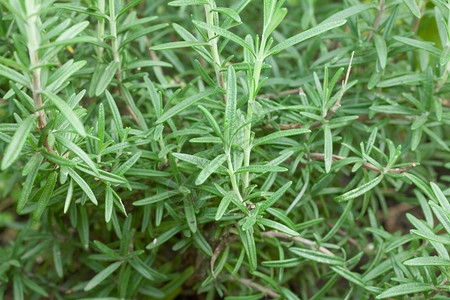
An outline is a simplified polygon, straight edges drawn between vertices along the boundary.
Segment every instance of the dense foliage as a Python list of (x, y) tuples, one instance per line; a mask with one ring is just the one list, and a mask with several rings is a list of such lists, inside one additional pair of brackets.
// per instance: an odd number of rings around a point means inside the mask
[(443, 0), (318, 1), (312, 0), (216, 0), (128, 0), (0, 0), (0, 243), (0, 295), (17, 299), (222, 299), (284, 298), (289, 299), (374, 299), (413, 297), (445, 299), (450, 291), (450, 208), (449, 197), (450, 141), (450, 3)]

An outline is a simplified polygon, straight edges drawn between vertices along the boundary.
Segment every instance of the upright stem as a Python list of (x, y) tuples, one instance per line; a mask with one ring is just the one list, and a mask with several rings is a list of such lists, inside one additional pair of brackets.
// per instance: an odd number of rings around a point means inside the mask
[[(117, 67), (116, 77), (119, 82), (119, 93), (125, 100), (125, 96), (122, 91), (122, 80), (121, 65), (119, 53), (119, 49), (117, 29), (116, 16), (114, 4), (114, 0), (110, 0), (109, 3), (110, 17), (109, 15), (110, 28), (110, 32), (112, 36), (112, 50), (114, 62), (118, 62), (118, 69)], [(128, 111), (132, 117), (139, 127), (142, 127), (138, 120), (135, 114), (129, 105), (127, 103), (126, 107)], [(104, 0), (99, 0), (102, 1)]]
[[(264, 32), (261, 39), (261, 43), (259, 51), (257, 55), (253, 72), (253, 77), (251, 81), (251, 85), (250, 90), (247, 111), (247, 115), (246, 120), (248, 121), (252, 119), (253, 115), (253, 107), (252, 105), (256, 98), (259, 84), (259, 80), (262, 68), (266, 39)], [(251, 137), (251, 122), (245, 127), (244, 150), (244, 167), (249, 166), (252, 146)], [(246, 192), (250, 182), (249, 176), (249, 172), (244, 172), (243, 177), (243, 194), (245, 198)]]
[[(99, 41), (103, 41), (103, 38), (105, 26), (105, 20), (102, 18), (100, 18), (97, 25), (97, 33), (98, 39)], [(98, 0), (97, 8), (98, 8), (100, 12), (105, 13), (105, 0)], [(103, 51), (104, 51), (103, 47), (99, 46), (98, 46), (97, 50), (99, 59), (102, 59), (103, 55)]]
[(110, 32), (113, 38), (112, 41), (112, 47), (113, 57), (114, 61), (118, 63), (117, 78), (121, 84), (122, 79), (121, 76), (120, 58), (119, 56), (117, 28), (115, 12), (114, 1), (110, 1), (110, 6), (109, 4), (110, 14)]
[(232, 187), (235, 193), (240, 201), (243, 202), (244, 200), (239, 190), (239, 187), (237, 183), (235, 174), (234, 173), (233, 165), (231, 160), (231, 156), (229, 152), (227, 154), (226, 152), (230, 179), (231, 179)]
[[(215, 35), (213, 31), (208, 30), (208, 38), (210, 39), (209, 43), (211, 47), (216, 77), (220, 85), (224, 89), (226, 89), (226, 86), (223, 75), (220, 71), (221, 63), (220, 57), (218, 49), (218, 38), (213, 38)], [(214, 22), (214, 14), (218, 14), (212, 11), (216, 6), (214, 1), (210, 1), (209, 4), (204, 5), (205, 8), (206, 22), (211, 25), (217, 25)], [(224, 103), (226, 100), (226, 95), (223, 96)]]
[[(40, 132), (47, 126), (45, 111), (41, 107), (43, 106), (41, 92), (41, 68), (40, 66), (38, 49), (40, 44), (40, 34), (37, 28), (39, 21), (39, 17), (36, 8), (35, 0), (30, 0), (26, 2), (27, 7), (27, 21), (26, 26), (28, 43), (27, 44), (30, 61), (30, 71), (32, 74), (32, 94), (35, 106), (38, 116), (38, 121)], [(44, 143), (44, 147), (50, 152), (54, 152), (52, 148), (48, 143), (48, 138), (45, 138)]]

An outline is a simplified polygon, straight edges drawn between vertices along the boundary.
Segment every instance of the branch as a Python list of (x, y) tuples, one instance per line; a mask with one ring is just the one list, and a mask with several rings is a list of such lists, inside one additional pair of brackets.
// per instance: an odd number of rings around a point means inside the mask
[(375, 33), (378, 29), (380, 24), (382, 13), (383, 15), (384, 9), (385, 0), (380, 0), (380, 5), (376, 18), (373, 28), (373, 32), (372, 30), (369, 34), (368, 42), (371, 42), (373, 37), (374, 31)]
[(270, 289), (260, 285), (248, 279), (242, 278), (237, 279), (232, 277), (229, 279), (232, 280), (237, 281), (245, 285), (256, 289), (273, 298), (279, 298), (280, 296), (279, 294), (275, 292)]
[(317, 247), (317, 244), (314, 242), (305, 238), (299, 237), (294, 237), (284, 233), (276, 231), (267, 231), (265, 232), (261, 232), (261, 235), (265, 237), (278, 237), (282, 238), (301, 243), (311, 248), (312, 249), (316, 249), (323, 253), (331, 256), (335, 256), (333, 253), (323, 246)]
[[(342, 84), (342, 88), (340, 92), (339, 96), (336, 102), (332, 108), (328, 111), (326, 117), (325, 115), (325, 120), (330, 120), (331, 118), (337, 110), (341, 107), (340, 102), (344, 94), (345, 90), (347, 86), (349, 76), (351, 71), (351, 67), (354, 55), (354, 51), (353, 50), (350, 60), (344, 82)], [(309, 128), (309, 129), (313, 129), (322, 125), (323, 122), (319, 121), (315, 121)]]
[[(330, 109), (325, 117), (325, 121), (331, 119), (335, 112), (341, 107), (340, 102), (344, 94), (348, 82), (349, 74), (350, 76), (351, 67), (354, 55), (354, 51), (353, 50), (351, 57), (345, 79), (342, 84), (342, 88), (340, 92), (339, 96), (334, 106)], [(266, 94), (258, 96), (264, 98), (275, 98), (278, 96), (299, 93), (299, 94), (304, 93), (302, 88), (294, 89), (281, 92), (277, 94)], [(289, 124), (278, 124), (280, 130), (284, 130), (302, 128), (305, 126), (298, 123), (293, 123)], [(322, 125), (324, 123), (320, 121), (315, 121), (308, 129), (314, 129)], [(270, 124), (263, 127), (263, 129), (268, 130), (272, 130), (275, 128)]]
[[(415, 165), (417, 164), (413, 163), (409, 165), (404, 167), (398, 168), (392, 168), (387, 171), (387, 172), (399, 174), (403, 173), (417, 166)], [(375, 166), (372, 164), (366, 162), (361, 166), (369, 170), (379, 173), (384, 172)], [(310, 153), (310, 157), (308, 157), (312, 160), (322, 160), (322, 162), (325, 158), (325, 155), (322, 153)], [(339, 156), (333, 154), (332, 156), (332, 160), (335, 161), (346, 159), (346, 157)], [(307, 158), (306, 154), (304, 158)]]
[[(37, 111), (38, 119), (39, 129), (41, 133), (47, 124), (45, 112), (41, 107), (43, 106), (42, 100), (41, 89), (41, 70), (40, 63), (39, 54), (38, 50), (40, 46), (39, 42), (40, 38), (40, 34), (37, 28), (37, 24), (41, 21), (39, 21), (38, 13), (36, 9), (34, 9), (34, 5), (31, 5), (32, 10), (28, 12), (27, 18), (28, 44), (27, 43), (30, 61), (30, 70), (32, 74), (32, 96), (34, 101), (35, 109), (36, 113)], [(48, 142), (48, 135), (44, 140), (43, 144), (47, 151), (51, 153), (55, 153), (52, 147)]]
[(256, 98), (260, 98), (275, 99), (279, 97), (279, 96), (283, 96), (292, 94), (296, 94), (300, 92), (301, 90), (301, 88), (295, 88), (297, 89), (292, 89), (284, 91), (282, 91), (278, 93), (272, 93), (257, 95)]
[(220, 254), (226, 246), (226, 245), (235, 241), (239, 240), (239, 236), (233, 235), (235, 236), (229, 236), (222, 240), (218, 246), (215, 248), (212, 258), (211, 256), (210, 267), (211, 273), (213, 278), (216, 279), (216, 276), (214, 270), (214, 266), (215, 262)]

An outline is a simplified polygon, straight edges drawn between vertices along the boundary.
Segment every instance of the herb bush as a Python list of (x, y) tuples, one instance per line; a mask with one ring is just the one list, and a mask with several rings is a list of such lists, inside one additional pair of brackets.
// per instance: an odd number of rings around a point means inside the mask
[[(47, 0), (0, 0), (0, 85), (1, 221), (0, 290), (3, 297), (18, 299), (251, 299), (270, 298), (301, 299), (447, 298), (450, 291), (450, 238), (449, 139), (450, 3), (444, 0), (366, 1), (234, 1), (194, 0), (156, 1), (90, 0), (61, 1)], [(388, 228), (406, 212), (391, 214), (404, 204), (416, 212), (406, 214), (406, 225)]]

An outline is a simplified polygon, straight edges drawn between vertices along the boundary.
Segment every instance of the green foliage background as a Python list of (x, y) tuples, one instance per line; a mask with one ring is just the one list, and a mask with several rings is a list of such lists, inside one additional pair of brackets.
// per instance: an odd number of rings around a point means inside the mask
[[(222, 1), (204, 0), (149, 1), (97, 0), (0, 0), (0, 244), (0, 294), (7, 299), (259, 299), (263, 298), (304, 299), (366, 299), (405, 298), (447, 299), (449, 294), (450, 194), (450, 127), (450, 29), (450, 2), (442, 0), (367, 1), (261, 0)], [(405, 203), (422, 212), (406, 215), (408, 226), (387, 228), (387, 222), (398, 217), (391, 212)]]

